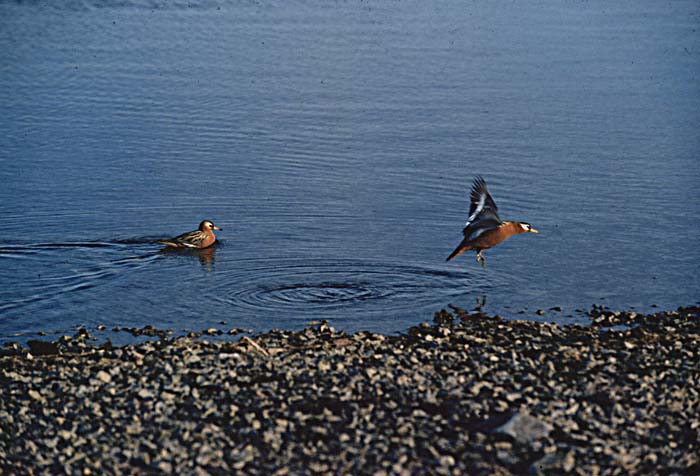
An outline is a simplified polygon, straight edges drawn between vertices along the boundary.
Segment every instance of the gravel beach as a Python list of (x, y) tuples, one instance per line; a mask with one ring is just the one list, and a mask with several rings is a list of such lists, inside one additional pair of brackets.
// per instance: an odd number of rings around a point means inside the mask
[(92, 344), (87, 330), (54, 343), (31, 341), (28, 348), (7, 345), (0, 356), (0, 474), (251, 474), (272, 475), (311, 474), (390, 475), (631, 474), (700, 475), (700, 307), (647, 315), (593, 308), (590, 326), (569, 326), (503, 319), (453, 307), (437, 313), (433, 322), (411, 328), (401, 335), (337, 332), (323, 321), (301, 331), (273, 331), (255, 335), (207, 337), (171, 337), (166, 333), (146, 328), (153, 340), (117, 348)]

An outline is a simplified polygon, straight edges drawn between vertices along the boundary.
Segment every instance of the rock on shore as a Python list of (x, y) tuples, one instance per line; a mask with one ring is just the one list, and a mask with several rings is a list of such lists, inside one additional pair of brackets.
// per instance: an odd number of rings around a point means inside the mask
[(650, 315), (593, 310), (591, 326), (565, 326), (494, 318), (454, 308), (436, 313), (435, 322), (411, 328), (404, 335), (388, 336), (364, 332), (348, 335), (321, 323), (299, 332), (275, 331), (231, 341), (161, 335), (159, 340), (117, 348), (85, 346), (85, 334), (55, 343), (34, 343), (30, 351), (10, 348), (0, 360), (0, 474), (261, 474), (362, 474), (383, 475), (438, 474), (529, 475), (562, 474), (700, 474), (700, 308), (687, 308)]

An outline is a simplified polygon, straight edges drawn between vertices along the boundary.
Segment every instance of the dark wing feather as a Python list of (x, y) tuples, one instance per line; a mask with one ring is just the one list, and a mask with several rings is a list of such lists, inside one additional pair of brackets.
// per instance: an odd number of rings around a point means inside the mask
[(201, 231), (197, 230), (191, 232), (185, 233), (174, 238), (173, 241), (188, 247), (197, 247), (207, 238), (207, 234)]
[[(477, 231), (481, 232), (496, 228), (503, 223), (499, 216), (497, 207), (487, 188), (485, 181), (480, 175), (474, 181), (471, 192), (470, 200), (471, 199), (469, 216), (465, 225), (463, 232), (465, 237), (469, 237)], [(477, 238), (474, 235), (472, 239)]]
[(471, 220), (476, 217), (479, 213), (487, 213), (491, 214), (500, 220), (498, 216), (498, 211), (497, 206), (489, 192), (485, 181), (482, 176), (477, 176), (473, 184), (470, 197), (471, 199), (469, 215)]
[(493, 230), (498, 228), (503, 223), (499, 220), (491, 219), (478, 219), (463, 229), (463, 234), (466, 240), (474, 240), (487, 231)]

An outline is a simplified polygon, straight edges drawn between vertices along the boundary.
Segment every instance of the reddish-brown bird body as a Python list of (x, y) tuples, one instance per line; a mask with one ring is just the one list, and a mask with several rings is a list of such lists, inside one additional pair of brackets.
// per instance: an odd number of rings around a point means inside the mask
[(197, 248), (199, 249), (206, 248), (213, 245), (217, 240), (213, 231), (222, 229), (213, 224), (210, 220), (205, 220), (200, 223), (198, 230), (182, 234), (174, 238), (161, 240), (156, 242), (170, 247), (179, 248)]
[(527, 232), (527, 230), (523, 229), (519, 223), (515, 222), (504, 222), (501, 226), (485, 232), (475, 240), (470, 240), (466, 238), (460, 243), (452, 254), (448, 257), (448, 261), (463, 253), (463, 252), (476, 249), (479, 253), (482, 250), (488, 249), (504, 241), (514, 235)]
[(485, 259), (482, 255), (482, 251), (498, 244), (515, 235), (528, 232), (539, 233), (527, 223), (522, 222), (502, 221), (498, 215), (497, 207), (487, 188), (484, 179), (478, 176), (474, 182), (471, 194), (470, 214), (463, 232), (464, 239), (448, 257), (447, 262), (465, 252), (471, 250), (477, 250), (477, 261), (481, 261), (485, 267)]

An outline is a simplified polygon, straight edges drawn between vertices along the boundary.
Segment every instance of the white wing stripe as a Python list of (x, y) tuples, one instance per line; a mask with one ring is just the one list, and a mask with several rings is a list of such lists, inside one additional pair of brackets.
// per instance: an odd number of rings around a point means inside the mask
[(480, 196), (479, 201), (476, 208), (474, 212), (468, 219), (465, 225), (465, 226), (469, 226), (469, 225), (478, 215), (483, 209), (485, 203), (486, 195), (482, 193)]

